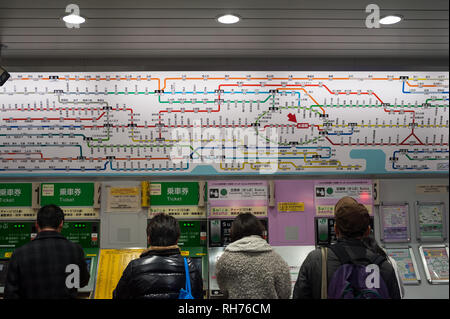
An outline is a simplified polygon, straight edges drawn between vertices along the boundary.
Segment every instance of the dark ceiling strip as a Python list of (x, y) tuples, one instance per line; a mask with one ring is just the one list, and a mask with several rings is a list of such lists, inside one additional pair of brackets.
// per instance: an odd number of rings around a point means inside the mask
[[(192, 17), (194, 18), (186, 17), (181, 18), (173, 17), (167, 17), (163, 18), (159, 17), (147, 17), (143, 18), (137, 17), (87, 17), (88, 20), (215, 20), (215, 17)], [(365, 21), (365, 17), (361, 18), (300, 18), (272, 17), (250, 18), (243, 17), (242, 20), (279, 20), (284, 21), (288, 20), (293, 21), (354, 21)], [(29, 21), (32, 20), (58, 20), (58, 17), (6, 17), (2, 17), (1, 20), (25, 20)], [(409, 22), (418, 21), (449, 21), (449, 19), (444, 19), (431, 18), (427, 19), (405, 19), (403, 20)]]
[(348, 51), (363, 50), (370, 51), (374, 50), (393, 51), (426, 51), (430, 52), (439, 51), (450, 51), (447, 49), (420, 49), (400, 48), (396, 49), (376, 48), (353, 48), (349, 49), (331, 48), (321, 48), (317, 49), (301, 48), (285, 48), (281, 49), (271, 48), (244, 48), (246, 49), (238, 48), (172, 48), (136, 48), (132, 49), (128, 48), (113, 48), (115, 49), (107, 48), (78, 48), (74, 49), (62, 48), (38, 48), (40, 49), (32, 48), (26, 48), (20, 49), (8, 48), (8, 51), (19, 51), (23, 50), (30, 51), (42, 50), (51, 51), (59, 50), (72, 51), (90, 51), (94, 50), (101, 51), (135, 51), (139, 50), (156, 51), (163, 51), (176, 50), (180, 51), (189, 50), (201, 51), (210, 50), (215, 50), (219, 51), (228, 50), (240, 51), (257, 50), (265, 51), (266, 50), (271, 50), (284, 51), (288, 50), (305, 51), (322, 51), (327, 50), (334, 51), (339, 50)]
[(312, 41), (288, 41), (290, 42), (282, 41), (231, 41), (227, 42), (219, 41), (169, 41), (165, 42), (161, 41), (119, 41), (105, 42), (97, 41), (93, 42), (83, 41), (38, 41), (34, 42), (26, 41), (7, 41), (8, 44), (78, 44), (114, 44), (118, 43), (125, 44), (289, 44), (293, 43), (300, 44), (421, 44), (425, 45), (436, 44), (448, 44), (448, 41), (444, 42), (397, 42), (399, 41), (392, 42), (380, 41), (360, 42), (362, 41), (355, 42), (339, 41), (341, 42), (329, 41), (320, 41), (316, 42)]
[(11, 34), (3, 33), (3, 37), (19, 36), (24, 37), (30, 36), (35, 37), (66, 37), (70, 36), (89, 37), (126, 37), (130, 36), (141, 37), (208, 37), (303, 37), (301, 36), (308, 37), (390, 37), (413, 38), (417, 37), (436, 38), (442, 37), (447, 39), (449, 35), (427, 35), (419, 34), (415, 35), (387, 34), (386, 35), (380, 34), (331, 34), (327, 35), (321, 34), (322, 35), (310, 34), (261, 34), (162, 34), (135, 34), (131, 33), (125, 34), (81, 34), (83, 35), (75, 34)]
[[(171, 10), (169, 11), (178, 10), (237, 10), (256, 11), (260, 10), (275, 11), (338, 11), (360, 11), (365, 9), (359, 8), (312, 8), (269, 8), (191, 8), (158, 8), (152, 7), (148, 8), (142, 7), (137, 8), (137, 7), (132, 8), (126, 7), (127, 8), (101, 7), (103, 8), (86, 7), (82, 6), (82, 9), (87, 10), (150, 10), (154, 11), (159, 10)], [(444, 9), (423, 9), (387, 8), (383, 8), (383, 11), (405, 11), (420, 12), (424, 11), (428, 12), (433, 11), (448, 11), (448, 8)], [(60, 10), (65, 8), (63, 7), (58, 8), (50, 7), (29, 8), (25, 7), (0, 7), (0, 9), (9, 10)]]
[[(139, 27), (135, 26), (133, 27), (129, 27), (125, 26), (121, 27), (114, 26), (108, 27), (109, 26), (90, 27), (82, 26), (81, 29), (109, 29), (111, 30), (115, 28), (124, 29), (190, 29), (232, 29), (236, 30), (243, 29), (355, 29), (368, 30), (365, 26), (357, 27), (340, 27), (342, 26), (334, 27), (325, 27), (319, 26), (315, 27), (287, 26), (275, 26), (271, 27), (263, 26), (251, 26), (247, 27), (239, 26), (224, 26), (220, 27), (208, 26), (191, 26), (187, 27), (177, 26), (158, 26), (144, 27), (146, 26)], [(387, 30), (449, 30), (449, 27), (407, 27), (405, 28), (383, 27)], [(65, 29), (65, 26), (54, 26), (38, 27), (28, 26), (24, 27), (19, 26), (15, 27), (4, 27), (0, 28), (0, 30), (13, 29), (42, 29)]]

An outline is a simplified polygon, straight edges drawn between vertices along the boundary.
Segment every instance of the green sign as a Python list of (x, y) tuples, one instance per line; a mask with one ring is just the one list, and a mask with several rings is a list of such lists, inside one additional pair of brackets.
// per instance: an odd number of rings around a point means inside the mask
[(34, 222), (0, 222), (0, 246), (15, 247), (13, 248), (19, 247), (25, 244), (31, 240), (31, 236), (32, 228)]
[(99, 248), (99, 222), (75, 221), (66, 222), (68, 221), (64, 222), (61, 234), (69, 240), (76, 243), (80, 244), (83, 248)]
[(180, 219), (179, 224), (181, 233), (179, 239), (178, 244), (183, 251), (188, 247), (197, 247), (206, 246), (206, 221), (181, 221)]
[(40, 205), (43, 206), (50, 204), (53, 204), (59, 206), (73, 207), (86, 206), (93, 206), (94, 202), (94, 183), (41, 183), (41, 201)]
[(153, 206), (166, 205), (170, 206), (177, 205), (187, 206), (192, 205), (198, 205), (199, 197), (199, 187), (198, 182), (152, 182), (150, 185), (150, 205)]
[(0, 183), (0, 207), (32, 207), (32, 183)]
[[(99, 248), (99, 222), (79, 221), (64, 221), (61, 234), (72, 242), (80, 244), (84, 248)], [(31, 240), (31, 233), (37, 231), (34, 229), (34, 222), (0, 222), (0, 247), (3, 246), (13, 247), (17, 248), (27, 243)]]

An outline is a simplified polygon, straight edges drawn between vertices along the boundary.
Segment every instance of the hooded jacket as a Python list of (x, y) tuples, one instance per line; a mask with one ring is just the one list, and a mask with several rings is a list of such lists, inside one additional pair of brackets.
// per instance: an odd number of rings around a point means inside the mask
[[(185, 288), (186, 279), (184, 262), (184, 258), (181, 256), (179, 248), (168, 247), (167, 249), (148, 250), (141, 254), (139, 258), (131, 261), (126, 268), (113, 293), (113, 299), (177, 299), (181, 288)], [(188, 265), (191, 281), (192, 294), (195, 299), (200, 299), (203, 295), (203, 284), (200, 272), (190, 258), (187, 258)]]
[(226, 297), (233, 299), (289, 299), (291, 292), (291, 282), (289, 266), (280, 255), (273, 251), (272, 247), (263, 239), (259, 236), (254, 235), (243, 238), (232, 243), (226, 247), (224, 252), (217, 262), (216, 271), (217, 281), (220, 289)]

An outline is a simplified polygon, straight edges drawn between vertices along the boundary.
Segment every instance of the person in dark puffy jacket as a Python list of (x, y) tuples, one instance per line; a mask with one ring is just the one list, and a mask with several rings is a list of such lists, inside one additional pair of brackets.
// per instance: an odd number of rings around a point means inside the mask
[[(180, 230), (178, 222), (174, 217), (163, 214), (159, 214), (152, 218), (149, 223), (147, 229), (147, 236), (149, 244), (149, 248), (141, 254), (139, 258), (131, 261), (126, 268), (113, 293), (113, 299), (177, 299), (181, 288), (185, 288), (186, 278), (185, 272), (184, 257), (180, 255), (180, 250), (177, 244), (180, 234)], [(191, 259), (187, 258), (188, 266), (190, 275), (192, 294), (195, 299), (199, 299), (203, 297), (203, 284), (201, 274)]]

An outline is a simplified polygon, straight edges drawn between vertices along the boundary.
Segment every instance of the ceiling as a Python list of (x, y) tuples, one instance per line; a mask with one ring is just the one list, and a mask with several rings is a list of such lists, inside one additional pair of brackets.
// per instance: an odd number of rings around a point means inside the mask
[[(126, 0), (13, 0), (0, 0), (0, 42), (8, 46), (2, 53), (4, 60), (21, 59), (81, 59), (125, 58), (129, 59), (188, 58), (233, 58), (248, 59), (257, 58), (296, 59), (305, 57), (326, 59), (347, 58), (371, 58), (396, 59), (416, 57), (427, 59), (448, 59), (449, 49), (449, 0), (378, 0), (374, 1), (350, 0), (341, 1), (331, 0), (277, 0), (229, 0), (225, 1), (207, 0)], [(376, 3), (381, 9), (381, 15), (399, 14), (405, 17), (400, 24), (369, 29), (365, 25), (366, 15), (365, 8), (368, 3)], [(60, 18), (65, 14), (65, 6), (70, 3), (76, 3), (88, 21), (78, 29), (68, 29)], [(220, 25), (214, 18), (224, 13), (235, 13), (243, 19), (235, 25)]]

